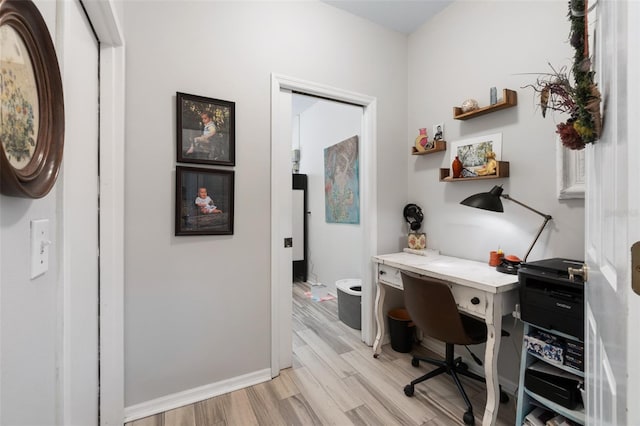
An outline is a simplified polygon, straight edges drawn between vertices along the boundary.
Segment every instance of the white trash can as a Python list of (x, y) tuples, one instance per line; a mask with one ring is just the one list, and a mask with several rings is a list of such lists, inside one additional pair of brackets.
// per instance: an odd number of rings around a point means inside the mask
[(345, 279), (336, 281), (336, 285), (338, 298), (338, 312), (339, 320), (354, 329), (361, 330), (361, 300), (362, 292), (361, 279)]

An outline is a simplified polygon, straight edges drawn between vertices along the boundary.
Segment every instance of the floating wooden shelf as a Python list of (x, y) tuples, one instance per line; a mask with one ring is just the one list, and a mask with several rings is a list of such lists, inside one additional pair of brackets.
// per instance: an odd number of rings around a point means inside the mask
[(459, 120), (465, 120), (477, 117), (496, 111), (512, 107), (517, 105), (517, 92), (509, 89), (503, 89), (503, 100), (495, 104), (464, 113), (460, 107), (453, 107), (453, 118)]
[(423, 151), (419, 151), (416, 147), (412, 147), (412, 155), (425, 155), (447, 150), (446, 149), (446, 141), (440, 140), (436, 141), (435, 140), (435, 144), (434, 148)]
[(509, 177), (509, 162), (497, 161), (496, 174), (491, 175), (479, 176), (467, 177), (453, 178), (450, 174), (450, 168), (440, 168), (440, 182), (456, 182), (476, 180), (492, 179), (503, 178)]

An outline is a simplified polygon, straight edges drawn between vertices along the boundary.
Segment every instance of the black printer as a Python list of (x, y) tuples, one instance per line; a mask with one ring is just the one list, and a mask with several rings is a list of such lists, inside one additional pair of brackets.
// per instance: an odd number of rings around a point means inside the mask
[(576, 275), (573, 280), (569, 279), (568, 268), (582, 268), (584, 261), (559, 258), (552, 258), (533, 262), (523, 263), (518, 272), (520, 287), (520, 314), (523, 321), (551, 330), (556, 330), (584, 340), (584, 284), (582, 276)]

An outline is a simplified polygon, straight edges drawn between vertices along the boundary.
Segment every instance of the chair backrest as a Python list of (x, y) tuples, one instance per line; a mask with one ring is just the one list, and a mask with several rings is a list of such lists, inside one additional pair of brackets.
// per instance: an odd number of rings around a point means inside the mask
[(420, 328), (423, 333), (446, 343), (461, 345), (466, 345), (478, 343), (477, 339), (470, 336), (466, 331), (455, 301), (448, 284), (442, 281), (426, 277), (419, 277), (408, 274), (402, 273), (405, 306), (413, 322)]

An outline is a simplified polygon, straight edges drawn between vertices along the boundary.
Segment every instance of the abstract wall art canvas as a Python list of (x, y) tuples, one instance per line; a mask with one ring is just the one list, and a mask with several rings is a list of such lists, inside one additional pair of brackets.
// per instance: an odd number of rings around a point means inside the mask
[(359, 156), (358, 141), (358, 136), (354, 136), (324, 149), (325, 199), (325, 215), (327, 223), (336, 223), (359, 224), (360, 220)]

